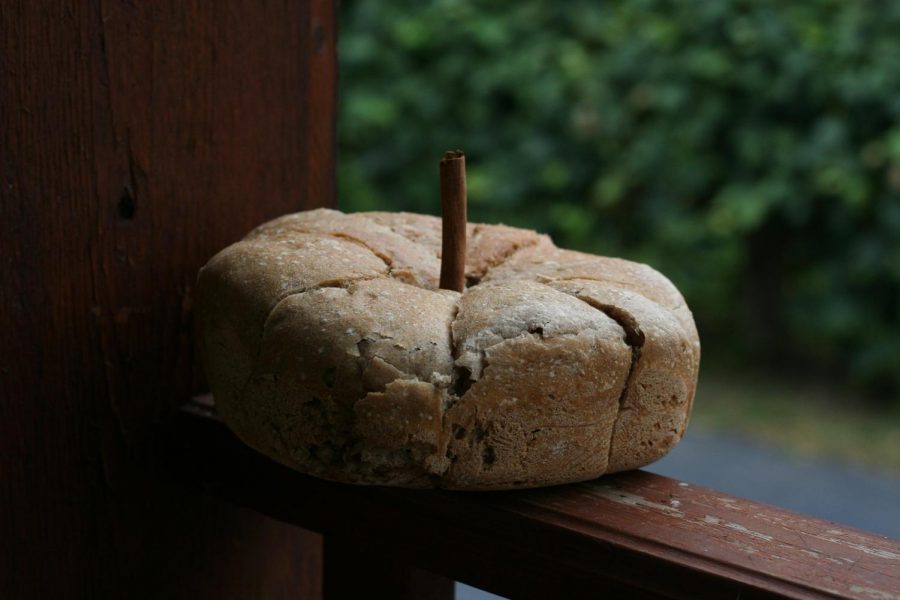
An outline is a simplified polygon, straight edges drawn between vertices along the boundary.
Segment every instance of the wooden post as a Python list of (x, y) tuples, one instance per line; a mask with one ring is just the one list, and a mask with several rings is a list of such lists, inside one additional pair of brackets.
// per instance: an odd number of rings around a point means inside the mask
[(321, 537), (253, 514), (170, 482), (157, 454), (165, 444), (156, 430), (192, 391), (191, 295), (198, 268), (219, 250), (265, 220), (300, 209), (334, 204), (335, 6), (331, 0), (275, 4), (227, 0), (215, 3), (168, 1), (141, 3), (32, 1), (6, 4), (0, 11), (0, 39), (5, 40), (0, 70), (0, 224), (0, 332), (0, 541), (0, 598), (192, 597), (196, 598), (315, 597), (320, 593)]

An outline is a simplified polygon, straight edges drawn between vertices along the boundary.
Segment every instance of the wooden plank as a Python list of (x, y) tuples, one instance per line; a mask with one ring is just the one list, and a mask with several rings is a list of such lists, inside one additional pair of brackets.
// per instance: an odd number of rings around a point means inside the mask
[(554, 488), (511, 492), (474, 493), (357, 487), (326, 482), (290, 471), (243, 446), (216, 419), (213, 411), (193, 406), (178, 425), (179, 453), (172, 461), (182, 480), (204, 480), (213, 493), (273, 517), (330, 535), (352, 537), (361, 531), (413, 565), (515, 598), (594, 597), (599, 594), (678, 598), (761, 597), (800, 597), (900, 598), (900, 542), (640, 471), (614, 475), (593, 481)]
[(192, 394), (190, 306), (197, 270), (213, 254), (261, 222), (287, 212), (334, 203), (335, 18), (333, 1), (289, 2), (162, 0), (155, 2), (30, 0), (5, 2), (0, 10), (0, 315), (0, 541), (0, 598), (128, 597), (136, 587), (144, 597), (245, 597), (318, 596), (319, 537), (205, 498), (188, 496), (158, 476), (156, 425)]

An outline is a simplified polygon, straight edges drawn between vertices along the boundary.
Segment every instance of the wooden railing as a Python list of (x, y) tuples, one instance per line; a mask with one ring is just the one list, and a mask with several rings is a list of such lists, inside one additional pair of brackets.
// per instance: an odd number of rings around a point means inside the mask
[(846, 597), (885, 600), (900, 598), (900, 542), (642, 471), (614, 475), (583, 483), (536, 490), (483, 493), (408, 490), (336, 484), (301, 475), (271, 461), (241, 444), (216, 417), (210, 398), (199, 398), (184, 408), (174, 433), (172, 464), (181, 481), (276, 519), (324, 534), (324, 597), (452, 598), (454, 579), (513, 598), (650, 597), (699, 598), (805, 597)]

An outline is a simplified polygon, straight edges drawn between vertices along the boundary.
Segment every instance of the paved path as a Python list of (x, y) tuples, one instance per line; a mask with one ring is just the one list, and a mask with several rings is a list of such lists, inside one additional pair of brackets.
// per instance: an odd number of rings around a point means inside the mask
[[(858, 468), (801, 458), (768, 448), (757, 442), (706, 432), (693, 428), (676, 448), (662, 460), (649, 466), (646, 470), (753, 500), (767, 503), (900, 540), (900, 479)], [(457, 600), (488, 600), (500, 597), (457, 583)]]

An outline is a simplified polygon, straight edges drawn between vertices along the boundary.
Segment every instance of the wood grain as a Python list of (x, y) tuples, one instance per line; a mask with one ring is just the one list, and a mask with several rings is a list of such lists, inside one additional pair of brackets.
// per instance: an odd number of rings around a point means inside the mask
[(683, 598), (841, 597), (856, 598), (900, 598), (900, 542), (637, 470), (579, 484), (526, 491), (477, 493), (371, 488), (329, 483), (291, 471), (244, 447), (207, 409), (207, 414), (185, 413), (180, 438), (191, 440), (176, 461), (185, 480), (205, 480), (215, 494), (278, 519), (333, 536), (351, 538), (362, 533), (390, 551), (380, 551), (427, 570), (514, 598), (660, 597)]
[(135, 3), (111, 0), (80, 2), (33, 0), (4, 3), (0, 11), (0, 204), (2, 279), (0, 290), (0, 413), (0, 597), (127, 597), (131, 592), (154, 597), (243, 597), (318, 596), (319, 537), (175, 488), (157, 463), (160, 423), (199, 386), (191, 369), (190, 292), (198, 269), (211, 255), (259, 223), (286, 212), (334, 203), (335, 12), (333, 2), (287, 3), (244, 0)]

